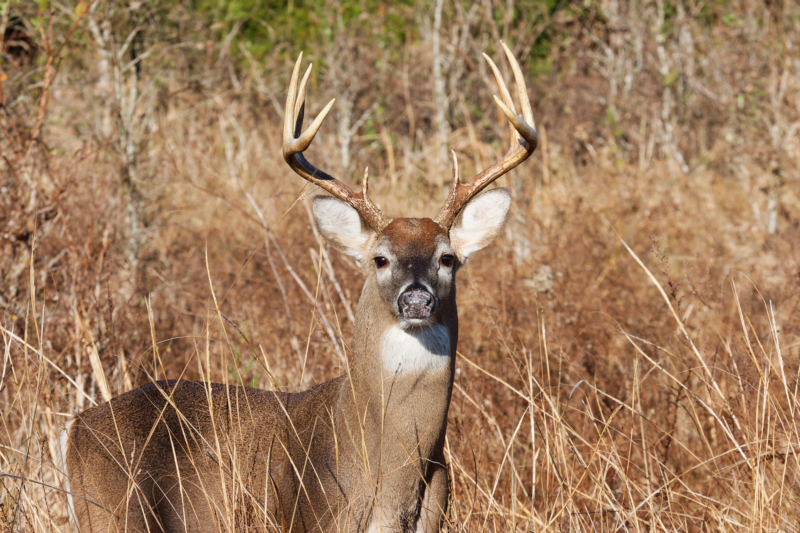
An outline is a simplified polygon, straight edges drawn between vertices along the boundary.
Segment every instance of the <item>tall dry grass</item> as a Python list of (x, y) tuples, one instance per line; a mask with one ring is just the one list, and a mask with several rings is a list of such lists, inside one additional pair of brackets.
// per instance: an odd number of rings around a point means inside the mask
[[(480, 51), (496, 54), (498, 37), (507, 37), (524, 64), (538, 35), (555, 35), (548, 57), (528, 79), (542, 142), (532, 160), (499, 181), (515, 193), (507, 234), (459, 272), (460, 352), (446, 448), (453, 495), (447, 529), (471, 531), (793, 531), (798, 529), (798, 380), (800, 368), (800, 237), (798, 6), (788, 3), (727, 2), (712, 5), (655, 1), (568, 4), (544, 17), (508, 17), (507, 5), (445, 5), (439, 28), (446, 107), (439, 113), (433, 69), (434, 11), (421, 3), (407, 16), (410, 37), (401, 51), (371, 46), (387, 10), (332, 32), (327, 47), (308, 41), (307, 52), (319, 64), (309, 92), (312, 115), (332, 95), (342, 100), (311, 149), (310, 160), (353, 183), (370, 164), (374, 196), (389, 215), (429, 216), (438, 209), (449, 174), (436, 117), (446, 116), (444, 145), (457, 151), (465, 177), (497, 159), (506, 141)], [(259, 60), (208, 28), (192, 24), (190, 6), (145, 5), (139, 12), (95, 3), (38, 13), (40, 32), (29, 23), (29, 39), (38, 46), (37, 59), (3, 63), (0, 295), (3, 347), (0, 393), (0, 525), (10, 531), (68, 531), (64, 481), (56, 463), (59, 428), (79, 410), (155, 378), (200, 379), (203, 360), (211, 380), (294, 391), (340, 374), (363, 277), (348, 259), (321, 246), (308, 217), (308, 190), (280, 158), (280, 108), (291, 61), (301, 45), (290, 42)], [(36, 23), (37, 12), (11, 5)]]

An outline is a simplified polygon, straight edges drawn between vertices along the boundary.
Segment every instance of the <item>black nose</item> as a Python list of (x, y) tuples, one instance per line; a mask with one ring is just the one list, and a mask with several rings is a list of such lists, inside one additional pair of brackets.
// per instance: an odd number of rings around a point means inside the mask
[(398, 306), (401, 314), (404, 318), (415, 319), (424, 319), (429, 317), (433, 313), (435, 302), (433, 296), (426, 290), (417, 288), (412, 286), (401, 294), (398, 301)]

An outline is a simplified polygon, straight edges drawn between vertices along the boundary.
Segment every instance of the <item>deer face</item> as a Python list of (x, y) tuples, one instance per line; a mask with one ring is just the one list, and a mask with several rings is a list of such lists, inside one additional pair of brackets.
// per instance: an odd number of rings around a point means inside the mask
[(372, 253), (372, 264), (367, 267), (374, 272), (379, 292), (384, 302), (398, 321), (413, 326), (436, 321), (436, 316), (443, 305), (454, 298), (454, 277), (458, 262), (445, 230), (429, 219), (400, 218), (392, 221), (378, 237)]
[(347, 203), (332, 197), (315, 197), (314, 202), (314, 215), (321, 234), (331, 246), (354, 257), (358, 263), (368, 274), (368, 281), (376, 284), (384, 306), (402, 328), (433, 326), (442, 322), (442, 313), (455, 311), (455, 274), (457, 269), (464, 264), (472, 253), (486, 246), (496, 238), (506, 223), (511, 196), (507, 189), (496, 189), (477, 196), (465, 205), (448, 231), (430, 219), (401, 218), (393, 220), (379, 233), (373, 230), (356, 209)]

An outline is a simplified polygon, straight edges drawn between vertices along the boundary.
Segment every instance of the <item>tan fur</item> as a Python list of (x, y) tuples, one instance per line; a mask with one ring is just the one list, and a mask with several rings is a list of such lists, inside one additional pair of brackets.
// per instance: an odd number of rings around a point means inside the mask
[[(441, 265), (441, 254), (452, 253), (446, 231), (429, 219), (395, 219), (381, 233), (369, 235), (369, 249), (360, 250), (367, 276), (357, 309), (348, 373), (301, 393), (281, 393), (213, 384), (169, 381), (146, 385), (82, 413), (70, 429), (66, 461), (72, 491), (96, 503), (74, 497), (75, 512), (81, 532), (234, 531), (438, 532), (445, 518), (449, 488), (443, 451), (447, 417), (453, 382), (458, 325), (455, 284), (456, 263), (450, 268)], [(423, 324), (401, 319), (396, 302), (399, 292), (412, 283), (428, 286), (436, 298), (436, 308)], [(372, 263), (375, 250), (391, 255), (389, 270), (380, 270)], [(400, 372), (388, 367), (384, 360), (401, 361), (422, 361)], [(351, 235), (329, 235), (345, 253)]]

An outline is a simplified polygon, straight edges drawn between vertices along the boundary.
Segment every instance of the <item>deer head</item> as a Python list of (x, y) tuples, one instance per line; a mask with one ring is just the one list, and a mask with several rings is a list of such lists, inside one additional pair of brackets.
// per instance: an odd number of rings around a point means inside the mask
[(381, 300), (371, 302), (370, 313), (376, 315), (379, 302), (387, 320), (405, 329), (442, 325), (455, 321), (455, 272), (475, 252), (490, 244), (499, 234), (507, 221), (511, 197), (509, 189), (499, 188), (479, 195), (487, 186), (530, 156), (538, 145), (538, 139), (526, 86), (519, 65), (504, 42), (503, 48), (510, 62), (517, 85), (522, 116), (518, 115), (508, 90), (494, 62), (484, 54), (496, 78), (501, 98), (495, 97), (496, 102), (508, 119), (511, 136), (510, 148), (505, 156), (465, 184), (460, 181), (456, 156), (453, 151), (452, 188), (438, 215), (433, 219), (387, 218), (368, 196), (368, 172), (364, 177), (362, 191), (355, 192), (338, 180), (309, 163), (303, 153), (309, 146), (334, 102), (330, 101), (306, 131), (301, 132), (304, 115), (306, 83), (311, 69), (310, 65), (298, 86), (302, 53), (294, 66), (285, 111), (283, 155), (286, 161), (295, 172), (333, 195), (314, 197), (313, 207), (316, 223), (324, 239), (336, 249), (353, 257), (369, 275), (359, 308), (363, 307), (365, 295), (375, 293)]

